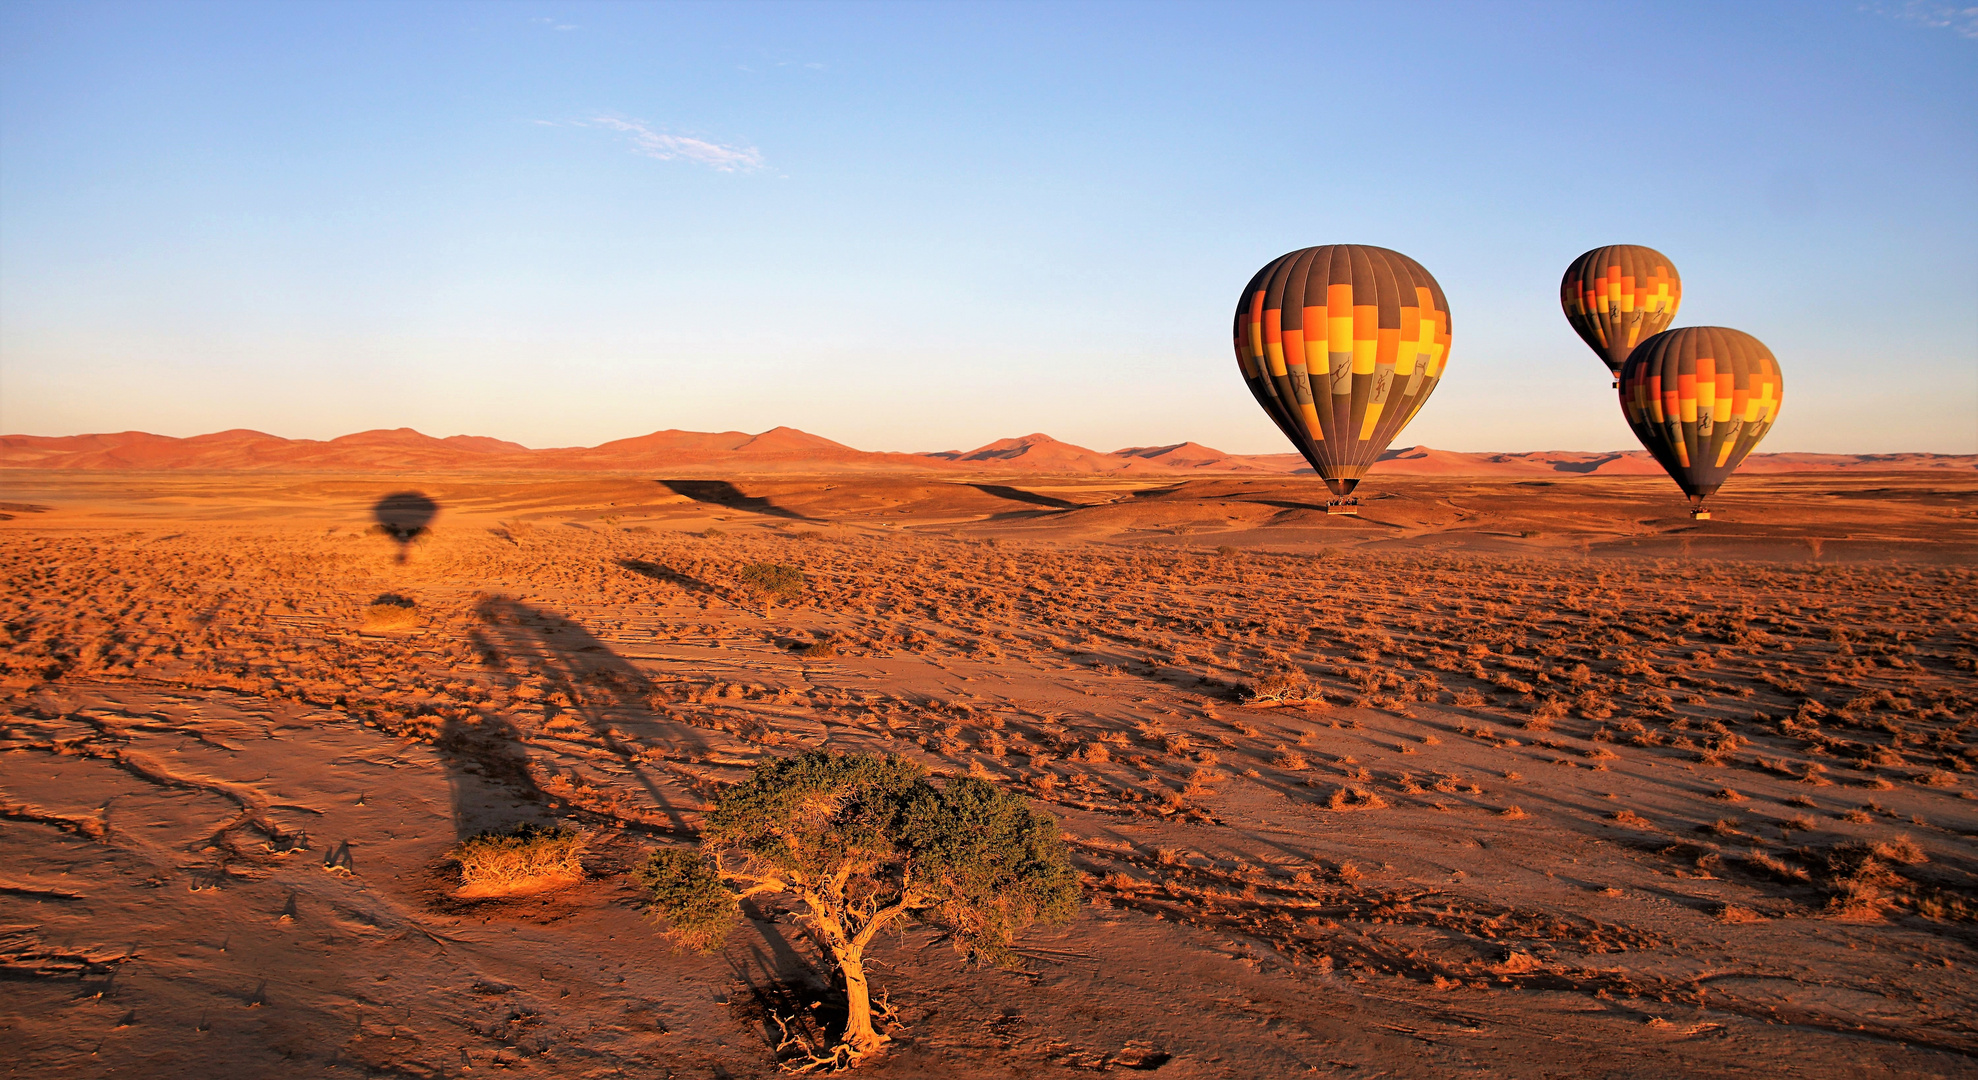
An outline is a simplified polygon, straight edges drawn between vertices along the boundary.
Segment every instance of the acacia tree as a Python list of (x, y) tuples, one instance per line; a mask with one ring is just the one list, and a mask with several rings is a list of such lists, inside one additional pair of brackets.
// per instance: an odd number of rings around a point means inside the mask
[(709, 816), (699, 849), (665, 848), (652, 855), (641, 877), (676, 943), (705, 950), (718, 946), (737, 920), (739, 899), (776, 893), (794, 899), (805, 930), (843, 978), (849, 1011), (843, 1036), (817, 1063), (851, 1064), (877, 1051), (888, 1039), (874, 1029), (865, 954), (877, 933), (911, 918), (932, 922), (950, 931), (960, 949), (977, 961), (1008, 963), (1014, 933), (1034, 922), (1065, 922), (1076, 908), (1080, 891), (1055, 819), (1032, 810), (1026, 801), (982, 780), (956, 777), (936, 788), (920, 765), (902, 757), (813, 751), (800, 756), (765, 761), (744, 781), (722, 792)]

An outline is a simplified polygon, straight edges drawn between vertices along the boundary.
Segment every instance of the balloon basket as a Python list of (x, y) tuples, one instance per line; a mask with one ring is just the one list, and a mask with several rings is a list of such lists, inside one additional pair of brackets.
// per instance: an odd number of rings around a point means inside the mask
[(1709, 510), (1697, 509), (1691, 512), (1691, 519), (1695, 521), (1706, 521), (1711, 520), (1711, 514)]
[(1358, 500), (1349, 497), (1327, 502), (1326, 509), (1327, 515), (1335, 515), (1358, 516), (1359, 504)]

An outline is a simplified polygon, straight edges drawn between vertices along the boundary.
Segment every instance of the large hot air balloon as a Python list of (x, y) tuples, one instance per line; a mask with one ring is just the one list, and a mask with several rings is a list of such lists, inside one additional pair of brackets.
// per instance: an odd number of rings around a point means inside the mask
[(1254, 276), (1238, 302), (1233, 338), (1240, 367), (1255, 398), (1339, 498), (1349, 496), (1375, 460), (1424, 403), (1442, 374), (1451, 336), (1448, 306), (1436, 280), (1414, 260), (1388, 249), (1363, 245), (1329, 245), (1293, 251), (1269, 263)]
[(1766, 434), (1778, 416), (1783, 386), (1779, 364), (1766, 347), (1750, 334), (1722, 327), (1687, 327), (1661, 332), (1635, 347), (1620, 371), (1620, 402), (1626, 418), (1637, 437), (1689, 497), (1693, 518), (1709, 519), (1702, 506)]
[(1681, 300), (1681, 281), (1670, 260), (1655, 249), (1636, 245), (1617, 245), (1597, 248), (1580, 255), (1568, 268), (1561, 282), (1561, 303), (1569, 323), (1617, 377), (1630, 352), (1646, 339), (1670, 326)]

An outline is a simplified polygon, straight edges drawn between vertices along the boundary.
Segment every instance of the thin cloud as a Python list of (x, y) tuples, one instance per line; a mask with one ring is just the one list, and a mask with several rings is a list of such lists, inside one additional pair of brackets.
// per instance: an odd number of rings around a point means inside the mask
[(722, 172), (750, 172), (764, 167), (764, 158), (760, 151), (752, 146), (721, 144), (691, 137), (655, 132), (643, 123), (610, 117), (596, 117), (585, 126), (596, 126), (626, 134), (637, 153), (660, 160), (683, 160), (706, 166)]
[(1864, 5), (1863, 10), (1902, 21), (1937, 29), (1948, 29), (1965, 38), (1978, 40), (1978, 6), (1965, 6), (1941, 3), (1934, 0), (1903, 0), (1903, 2), (1889, 2)]

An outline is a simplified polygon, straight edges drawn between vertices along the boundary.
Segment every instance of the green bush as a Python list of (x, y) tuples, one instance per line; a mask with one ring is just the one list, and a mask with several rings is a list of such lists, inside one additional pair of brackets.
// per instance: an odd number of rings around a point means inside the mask
[(789, 603), (801, 596), (805, 588), (805, 577), (796, 567), (775, 563), (752, 563), (741, 568), (735, 578), (744, 591), (767, 603)]
[(878, 1050), (887, 1039), (875, 1031), (863, 957), (874, 935), (911, 917), (950, 931), (959, 949), (978, 961), (1009, 963), (1014, 935), (1031, 923), (1067, 921), (1078, 904), (1079, 888), (1058, 824), (1021, 798), (982, 780), (962, 777), (935, 787), (919, 764), (900, 757), (815, 751), (796, 757), (765, 761), (747, 779), (722, 793), (708, 819), (699, 850), (667, 849), (654, 854), (641, 875), (655, 908), (678, 944), (707, 950), (719, 944), (738, 918), (738, 899), (769, 894), (788, 898), (845, 981), (849, 1012), (842, 1042), (816, 1056), (820, 1062), (847, 1063)]

